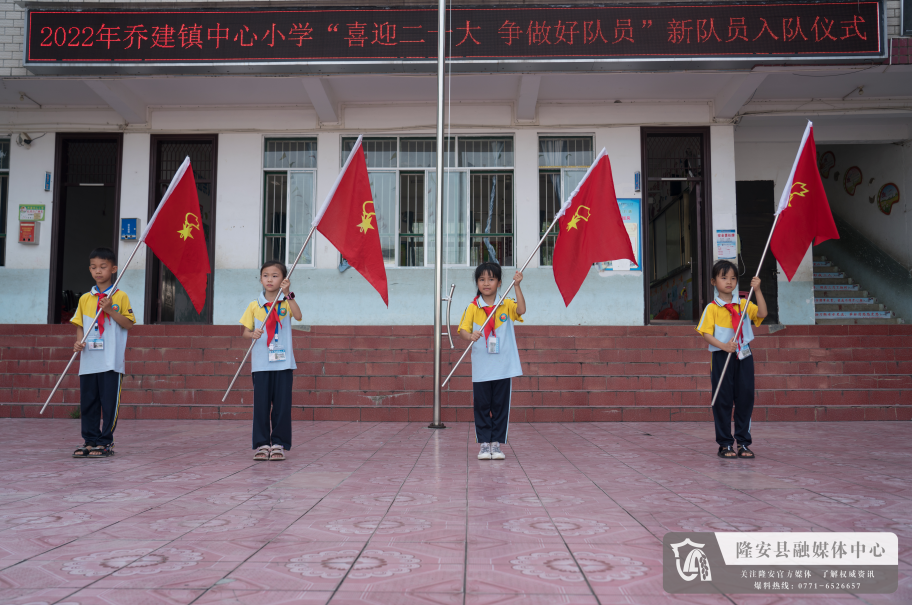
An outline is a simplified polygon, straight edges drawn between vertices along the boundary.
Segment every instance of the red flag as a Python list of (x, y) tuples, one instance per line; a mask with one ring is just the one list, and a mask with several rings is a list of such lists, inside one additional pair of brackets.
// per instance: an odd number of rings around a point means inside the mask
[(829, 239), (839, 239), (839, 235), (827, 200), (818, 169), (812, 123), (808, 122), (798, 153), (789, 178), (783, 191), (776, 214), (778, 218), (770, 243), (773, 254), (783, 269), (790, 282), (811, 244), (817, 245)]
[(623, 222), (616, 196), (608, 153), (603, 149), (578, 186), (565, 202), (556, 217), (560, 217), (559, 232), (553, 255), (553, 271), (555, 280), (567, 307), (580, 288), (593, 263), (599, 262), (628, 259), (635, 265), (636, 261), (629, 236)]
[(189, 156), (175, 174), (163, 198), (149, 222), (141, 238), (184, 287), (198, 314), (202, 311), (206, 298), (207, 276), (211, 272), (207, 246), (201, 220), (201, 211)]
[(350, 265), (355, 268), (378, 292), (388, 307), (388, 287), (373, 199), (364, 154), (359, 137), (342, 170), (337, 181), (312, 223), (336, 248)]

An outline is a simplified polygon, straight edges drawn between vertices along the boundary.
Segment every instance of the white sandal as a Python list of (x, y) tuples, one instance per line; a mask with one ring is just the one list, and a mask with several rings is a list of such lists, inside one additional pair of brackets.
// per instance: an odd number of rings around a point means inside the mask
[(273, 445), (269, 457), (269, 461), (280, 461), (285, 460), (284, 447), (280, 445)]
[(258, 447), (254, 454), (253, 460), (257, 461), (268, 461), (270, 458), (270, 446), (266, 445)]

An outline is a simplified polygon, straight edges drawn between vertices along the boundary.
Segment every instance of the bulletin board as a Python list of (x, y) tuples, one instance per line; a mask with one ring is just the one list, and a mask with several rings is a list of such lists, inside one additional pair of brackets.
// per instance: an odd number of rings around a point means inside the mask
[(626, 259), (597, 263), (600, 273), (610, 271), (642, 271), (642, 240), (641, 217), (641, 200), (637, 198), (619, 198), (618, 203), (622, 218), (630, 240), (636, 259), (636, 266), (631, 265)]

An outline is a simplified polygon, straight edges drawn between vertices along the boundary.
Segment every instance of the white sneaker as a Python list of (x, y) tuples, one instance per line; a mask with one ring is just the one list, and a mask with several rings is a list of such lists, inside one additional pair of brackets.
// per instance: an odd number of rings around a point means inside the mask
[(492, 459), (491, 449), (491, 445), (488, 443), (482, 443), (478, 457), (479, 460), (488, 460)]
[(501, 450), (499, 442), (493, 442), (490, 445), (491, 454), (490, 452), (490, 458), (494, 460), (501, 460), (505, 459), (505, 455)]

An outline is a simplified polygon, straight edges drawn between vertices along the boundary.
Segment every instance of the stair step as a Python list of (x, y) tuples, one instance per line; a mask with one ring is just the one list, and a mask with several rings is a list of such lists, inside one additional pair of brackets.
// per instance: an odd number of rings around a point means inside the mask
[(831, 297), (825, 296), (823, 297), (815, 297), (815, 305), (873, 305), (877, 302), (875, 298), (871, 297), (841, 296)]
[(892, 311), (819, 311), (815, 313), (816, 319), (891, 319), (895, 316)]
[(814, 291), (860, 291), (860, 285), (852, 283), (846, 284), (820, 284), (814, 283)]
[(826, 285), (824, 286), (835, 285), (849, 285), (854, 283), (854, 280), (851, 278), (845, 277), (847, 278), (819, 278), (815, 279), (815, 284)]
[(822, 319), (818, 318), (814, 321), (816, 325), (831, 325), (835, 326), (842, 325), (873, 326), (883, 326), (903, 324), (903, 319), (894, 317), (889, 319), (847, 319), (843, 318), (835, 319)]
[(815, 267), (831, 267), (832, 263), (828, 261), (815, 261), (812, 263), (814, 268)]
[(820, 255), (814, 255), (813, 257), (813, 261), (816, 262), (825, 262), (828, 260), (826, 256)]
[(824, 265), (819, 266), (815, 263), (814, 271), (817, 273), (836, 273), (840, 272), (840, 268), (830, 263), (822, 264)]
[(826, 272), (816, 271), (812, 274), (814, 279), (826, 279), (847, 278), (845, 272), (839, 271), (835, 271), (830, 272)]
[(814, 307), (816, 312), (873, 312), (880, 312), (887, 311), (883, 304), (819, 304)]

